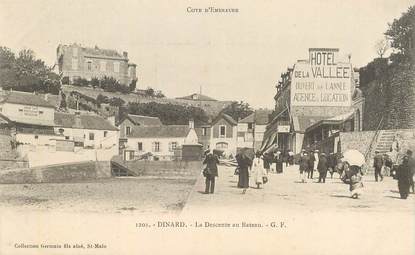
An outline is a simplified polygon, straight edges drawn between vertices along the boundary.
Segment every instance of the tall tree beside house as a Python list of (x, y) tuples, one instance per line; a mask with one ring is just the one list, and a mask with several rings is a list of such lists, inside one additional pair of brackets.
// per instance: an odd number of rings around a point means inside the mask
[(232, 118), (236, 120), (240, 120), (248, 116), (254, 112), (254, 111), (250, 105), (249, 104), (242, 101), (238, 102), (234, 101), (236, 102), (233, 102), (222, 111), (224, 113), (231, 116)]
[(390, 24), (388, 29), (385, 34), (387, 38), (391, 41), (391, 45), (394, 49), (398, 50), (398, 53), (394, 54), (394, 58), (402, 61), (406, 61), (410, 60), (413, 56), (413, 52), (415, 49), (415, 6), (409, 7), (407, 12), (403, 13), (400, 18), (396, 19)]
[(32, 50), (26, 49), (19, 52), (17, 56), (7, 47), (0, 47), (0, 84), (5, 89), (12, 89), (20, 91), (32, 92), (37, 91), (35, 92), (58, 94), (60, 89), (60, 77), (52, 71), (52, 67), (47, 66), (42, 59), (36, 59), (34, 52)]

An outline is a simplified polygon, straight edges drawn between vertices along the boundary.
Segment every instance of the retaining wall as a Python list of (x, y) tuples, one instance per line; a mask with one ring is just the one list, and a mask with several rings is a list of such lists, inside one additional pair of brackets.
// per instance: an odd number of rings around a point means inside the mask
[(95, 162), (97, 161), (87, 161), (85, 162), (80, 162), (68, 164), (63, 164), (53, 165), (31, 168), (27, 168), (8, 170), (0, 171), (0, 183), (4, 184), (29, 183), (42, 183), (65, 182), (77, 181), (84, 180), (108, 177), (111, 176), (109, 161)]

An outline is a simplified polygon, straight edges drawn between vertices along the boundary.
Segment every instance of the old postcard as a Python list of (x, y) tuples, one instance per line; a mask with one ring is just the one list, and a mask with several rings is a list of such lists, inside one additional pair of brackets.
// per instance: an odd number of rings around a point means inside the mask
[(155, 0), (88, 1), (74, 0), (0, 0), (0, 255), (74, 255), (164, 254), (307, 254), (366, 255), (415, 254), (415, 205), (414, 201), (415, 143), (415, 4), (412, 0), (379, 1), (303, 0), (298, 1), (266, 0), (249, 1)]

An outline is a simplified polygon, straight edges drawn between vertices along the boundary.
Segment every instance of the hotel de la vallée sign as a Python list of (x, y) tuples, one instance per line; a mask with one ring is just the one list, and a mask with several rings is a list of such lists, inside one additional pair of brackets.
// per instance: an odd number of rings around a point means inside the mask
[(291, 105), (296, 106), (351, 106), (351, 93), (352, 67), (350, 63), (336, 63), (336, 52), (332, 51), (310, 51), (310, 55), (309, 62), (300, 62), (296, 63), (293, 72), (291, 90)]

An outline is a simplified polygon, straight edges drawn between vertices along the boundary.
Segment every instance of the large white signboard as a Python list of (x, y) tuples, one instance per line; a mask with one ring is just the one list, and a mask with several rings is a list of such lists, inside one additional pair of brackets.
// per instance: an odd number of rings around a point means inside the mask
[(310, 58), (309, 62), (300, 62), (295, 65), (293, 72), (291, 88), (291, 106), (351, 106), (352, 72), (352, 67), (350, 63), (335, 63), (335, 52), (314, 51), (310, 51)]

